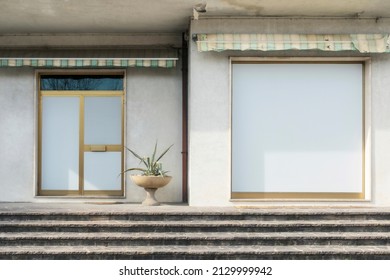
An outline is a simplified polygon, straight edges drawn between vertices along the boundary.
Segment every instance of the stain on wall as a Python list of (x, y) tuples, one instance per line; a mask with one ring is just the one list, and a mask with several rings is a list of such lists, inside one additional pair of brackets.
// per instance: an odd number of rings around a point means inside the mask
[(263, 0), (221, 0), (227, 4), (228, 4), (234, 8), (235, 9), (233, 10), (245, 12), (245, 14), (254, 15), (259, 15), (263, 12), (264, 8), (262, 5)]

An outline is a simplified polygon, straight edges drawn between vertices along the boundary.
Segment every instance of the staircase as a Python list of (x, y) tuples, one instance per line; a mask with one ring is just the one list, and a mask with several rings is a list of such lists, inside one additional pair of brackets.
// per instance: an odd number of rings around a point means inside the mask
[(285, 209), (272, 209), (194, 208), (181, 206), (177, 208), (151, 207), (144, 210), (139, 206), (135, 212), (130, 207), (125, 211), (96, 211), (65, 211), (60, 209), (48, 211), (43, 210), (25, 211), (0, 211), (0, 259), (169, 259), (390, 259), (390, 210), (370, 209)]

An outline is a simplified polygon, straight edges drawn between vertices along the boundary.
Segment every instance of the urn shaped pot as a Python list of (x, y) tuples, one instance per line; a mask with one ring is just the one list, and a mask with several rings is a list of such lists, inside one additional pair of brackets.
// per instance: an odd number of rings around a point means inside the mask
[(156, 206), (160, 205), (160, 204), (155, 197), (155, 193), (158, 189), (163, 187), (165, 186), (171, 181), (172, 177), (170, 176), (153, 176), (135, 175), (131, 175), (132, 180), (137, 186), (142, 187), (145, 189), (146, 193), (146, 197), (144, 201), (143, 200), (142, 205), (149, 206)]

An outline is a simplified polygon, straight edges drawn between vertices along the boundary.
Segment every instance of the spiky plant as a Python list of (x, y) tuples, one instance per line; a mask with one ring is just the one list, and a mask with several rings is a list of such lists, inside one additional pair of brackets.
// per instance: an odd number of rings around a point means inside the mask
[(162, 152), (160, 156), (156, 157), (157, 149), (157, 140), (155, 145), (153, 153), (151, 157), (142, 157), (140, 156), (132, 150), (126, 147), (127, 150), (140, 160), (140, 164), (144, 164), (145, 168), (138, 167), (134, 168), (130, 168), (124, 171), (123, 173), (130, 171), (141, 171), (143, 176), (159, 176), (164, 177), (169, 172), (162, 169), (162, 163), (158, 161), (166, 154), (173, 145), (173, 144), (167, 148), (164, 152)]

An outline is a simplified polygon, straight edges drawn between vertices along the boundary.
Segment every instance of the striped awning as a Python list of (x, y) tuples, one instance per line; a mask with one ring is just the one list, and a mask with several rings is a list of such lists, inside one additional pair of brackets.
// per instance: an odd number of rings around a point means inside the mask
[(178, 59), (178, 54), (177, 50), (167, 49), (147, 50), (137, 50), (133, 49), (127, 50), (53, 50), (49, 51), (45, 50), (0, 50), (0, 67), (23, 67), (46, 68), (125, 68), (129, 67), (170, 68), (176, 67)]
[(292, 50), (311, 50), (334, 51), (357, 51), (361, 53), (385, 53), (390, 52), (390, 43), (389, 34), (332, 34), (328, 35), (308, 34), (196, 34), (194, 38), (197, 44), (198, 51), (202, 52), (207, 51), (216, 51), (237, 50), (241, 51), (252, 50), (269, 51)]

